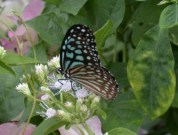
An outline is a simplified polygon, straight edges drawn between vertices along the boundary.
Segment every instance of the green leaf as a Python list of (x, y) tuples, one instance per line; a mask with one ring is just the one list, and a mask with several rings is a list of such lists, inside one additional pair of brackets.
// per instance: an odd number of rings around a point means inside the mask
[(125, 8), (125, 1), (123, 0), (104, 0), (106, 1), (100, 0), (89, 0), (86, 4), (85, 8), (86, 10), (86, 14), (87, 14), (89, 19), (93, 21), (93, 25), (96, 25), (97, 29), (98, 28), (102, 27), (107, 20), (111, 20), (113, 22), (113, 26), (112, 31), (113, 33), (118, 27), (122, 21), (124, 16)]
[(11, 74), (3, 75), (0, 74), (0, 83), (1, 81), (0, 90), (0, 123), (9, 121), (16, 117), (18, 115), (22, 112), (24, 105), (24, 101), (23, 103), (24, 97), (24, 95), (20, 93), (15, 89), (18, 83), (19, 83), (19, 79), (24, 72), (23, 72), (22, 68), (18, 67), (15, 67), (14, 69), (16, 73), (16, 75), (15, 77), (12, 75)]
[[(175, 64), (175, 68), (174, 66), (176, 77), (176, 84), (178, 84), (178, 47), (173, 45), (172, 44), (173, 55), (174, 53)], [(176, 89), (174, 99), (172, 103), (172, 107), (174, 107), (178, 108), (178, 86), (176, 86)]]
[[(46, 63), (47, 61), (47, 54), (46, 49), (47, 51), (47, 46), (46, 42), (40, 41), (42, 42), (40, 42), (36, 45), (35, 46), (36, 55), (37, 59), (40, 63)], [(31, 47), (28, 53), (29, 58), (30, 57), (34, 57), (33, 53), (33, 49)]]
[(57, 4), (55, 5), (59, 4), (60, 0), (44, 0), (46, 4), (46, 6), (50, 4)]
[[(138, 43), (142, 37), (145, 32), (154, 26), (158, 23), (161, 12), (163, 8), (162, 6), (157, 6), (157, 3), (161, 1), (159, 0), (147, 0), (149, 1), (142, 2), (139, 6), (135, 11), (132, 17), (133, 23), (131, 23), (132, 27), (131, 26), (132, 34), (131, 36), (134, 46), (137, 46)], [(151, 15), (150, 13), (150, 9), (154, 14), (155, 15)]]
[(178, 26), (176, 26), (174, 27), (169, 29), (169, 37), (172, 44), (173, 42), (173, 44), (178, 46), (178, 36), (177, 38), (178, 32)]
[(178, 25), (178, 4), (172, 4), (174, 5), (170, 5), (165, 8), (161, 14), (160, 18), (159, 23), (160, 28), (170, 28), (175, 26)]
[(3, 59), (3, 61), (10, 65), (15, 65), (30, 64), (35, 64), (35, 60), (33, 58), (25, 56), (19, 56), (18, 54), (10, 52), (7, 52), (6, 58), (5, 56)]
[(131, 85), (134, 91), (134, 93), (138, 101), (141, 105), (145, 112), (153, 119), (165, 113), (171, 104), (175, 93), (175, 81), (174, 64), (174, 60), (171, 47), (168, 36), (168, 31), (164, 29), (160, 29), (156, 26), (145, 33), (143, 37), (139, 43), (136, 49), (131, 56), (129, 61), (128, 64), (128, 77)]
[(103, 126), (103, 128), (107, 131), (108, 131), (114, 128), (121, 127), (127, 128), (133, 131), (137, 132), (141, 125), (144, 117), (143, 112), (141, 108), (137, 102), (132, 92), (130, 90), (127, 92), (119, 92), (116, 99), (112, 101), (111, 102), (108, 106), (108, 108), (104, 111), (107, 113), (107, 117), (106, 120), (102, 120)]
[(109, 35), (112, 28), (112, 23), (109, 19), (104, 25), (103, 27), (102, 27), (94, 33), (94, 34), (96, 38), (96, 42), (98, 49), (100, 49), (104, 46), (104, 42), (105, 40), (108, 36)]
[(116, 128), (108, 132), (110, 133), (107, 134), (112, 135), (137, 135), (137, 134), (129, 130), (130, 129), (123, 128), (119, 127), (121, 128)]
[(10, 73), (15, 76), (16, 74), (14, 70), (8, 65), (2, 61), (0, 59), (0, 74), (5, 74)]
[(70, 0), (63, 0), (62, 5), (61, 3), (60, 8), (61, 10), (74, 15), (77, 15), (79, 11), (87, 1), (88, 0), (76, 0), (78, 1)]
[[(121, 54), (123, 50), (124, 43), (120, 40), (117, 38), (117, 34), (115, 33), (111, 35), (106, 39), (104, 47), (103, 46), (101, 53), (99, 54), (103, 53), (103, 55), (106, 60), (107, 61), (103, 61), (108, 65), (109, 62), (117, 61), (118, 58), (121, 59), (123, 58), (119, 57), (119, 54)], [(101, 60), (102, 62), (102, 59)]]
[(117, 81), (119, 85), (119, 89), (121, 90), (126, 87), (129, 87), (129, 82), (127, 76), (127, 64), (125, 63), (114, 63), (109, 65), (109, 70), (110, 68), (111, 74), (112, 72)]
[(56, 130), (62, 126), (66, 124), (66, 122), (59, 118), (53, 117), (48, 119), (47, 119), (42, 122), (34, 131), (32, 134), (33, 135), (47, 135), (52, 132)]
[(55, 13), (49, 13), (37, 17), (32, 20), (28, 21), (27, 24), (37, 31), (42, 39), (51, 45), (59, 44), (63, 42), (62, 41), (64, 36), (64, 34), (68, 28), (67, 22), (65, 20), (67, 19), (60, 17), (62, 18), (58, 18)]

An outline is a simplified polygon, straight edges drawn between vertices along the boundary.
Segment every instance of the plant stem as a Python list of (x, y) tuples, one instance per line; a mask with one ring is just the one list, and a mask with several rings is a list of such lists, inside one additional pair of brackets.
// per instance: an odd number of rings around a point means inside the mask
[(115, 63), (116, 62), (117, 52), (117, 32), (115, 32), (115, 40), (114, 49), (113, 62)]
[(103, 55), (102, 50), (98, 50), (99, 56), (102, 58), (100, 59), (104, 59), (103, 60), (106, 65), (108, 62), (104, 56)]
[(76, 126), (81, 134), (81, 135), (85, 135), (85, 134), (78, 124), (76, 124)]
[(35, 59), (35, 63), (37, 63), (37, 59), (36, 52), (32, 38), (31, 33), (30, 35), (29, 29), (22, 18), (16, 13), (14, 11), (14, 14), (18, 17), (22, 24), (25, 28), (27, 32), (29, 39), (30, 42), (32, 46), (34, 58)]
[(82, 124), (88, 133), (90, 135), (94, 135), (94, 134), (88, 125), (84, 122), (83, 124)]
[(61, 91), (60, 96), (60, 100), (63, 105), (63, 93)]
[(124, 40), (123, 53), (123, 63), (127, 62), (127, 44), (125, 40), (124, 38)]
[[(22, 66), (25, 73), (25, 75), (27, 79), (31, 89), (32, 89), (33, 95), (33, 97), (37, 97), (36, 96), (36, 91), (33, 84), (32, 80), (28, 77), (26, 69), (27, 69), (25, 64), (24, 63), (22, 56), (20, 57), (23, 64)], [(31, 111), (26, 123), (26, 124), (23, 130), (22, 135), (25, 135), (26, 128), (27, 128), (31, 118), (35, 109), (36, 103), (36, 101), (37, 103), (36, 98), (34, 98), (33, 101), (33, 103)]]

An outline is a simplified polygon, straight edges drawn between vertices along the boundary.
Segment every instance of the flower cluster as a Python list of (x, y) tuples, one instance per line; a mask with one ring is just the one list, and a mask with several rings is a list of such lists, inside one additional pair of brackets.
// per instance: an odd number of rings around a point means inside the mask
[[(24, 75), (21, 79), (23, 82), (16, 86), (17, 91), (21, 92), (22, 93), (26, 96), (30, 98), (35, 98), (38, 103), (41, 108), (40, 110), (36, 110), (36, 113), (40, 115), (46, 119), (53, 117), (61, 118), (65, 121), (72, 124), (76, 124), (83, 123), (97, 114), (102, 114), (103, 112), (101, 108), (100, 107), (100, 97), (95, 95), (94, 93), (90, 92), (85, 88), (81, 86), (76, 82), (71, 82), (71, 80), (67, 80), (60, 74), (56, 72), (56, 68), (60, 68), (59, 61), (59, 57), (54, 57), (50, 61), (49, 60), (47, 65), (43, 65), (41, 64), (35, 65), (34, 74), (38, 85), (35, 89), (36, 97), (34, 97), (33, 92), (30, 92), (28, 80)], [(28, 78), (33, 78), (29, 75), (27, 75)]]

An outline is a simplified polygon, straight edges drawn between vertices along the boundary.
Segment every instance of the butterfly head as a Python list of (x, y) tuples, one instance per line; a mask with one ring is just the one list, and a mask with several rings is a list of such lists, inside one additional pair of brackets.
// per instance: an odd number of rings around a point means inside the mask
[(59, 74), (64, 75), (64, 76), (66, 79), (70, 79), (70, 78), (69, 74), (64, 72), (62, 69), (63, 68), (56, 68), (56, 72)]

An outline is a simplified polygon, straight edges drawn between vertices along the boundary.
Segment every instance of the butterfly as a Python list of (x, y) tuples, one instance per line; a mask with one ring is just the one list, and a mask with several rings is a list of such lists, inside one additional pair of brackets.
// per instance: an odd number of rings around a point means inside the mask
[(76, 82), (81, 85), (106, 99), (112, 99), (116, 96), (118, 87), (118, 85), (114, 77), (107, 69), (102, 66), (96, 49), (96, 45), (95, 38), (91, 29), (85, 25), (77, 24), (78, 25), (73, 25), (67, 32), (62, 43), (60, 51), (60, 63), (61, 67), (57, 69), (58, 71), (59, 72), (65, 76), (65, 78), (69, 79), (72, 81)]

